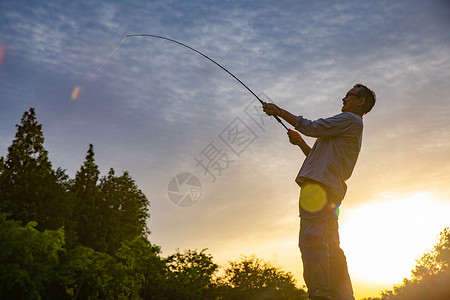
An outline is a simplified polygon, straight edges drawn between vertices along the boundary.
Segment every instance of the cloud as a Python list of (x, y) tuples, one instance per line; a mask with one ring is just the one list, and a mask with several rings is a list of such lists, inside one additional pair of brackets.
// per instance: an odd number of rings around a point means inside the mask
[[(44, 3), (20, 7), (10, 2), (4, 2), (3, 19), (6, 43), (24, 60), (22, 70), (43, 68), (49, 77), (41, 83), (48, 86), (54, 78), (63, 77), (71, 81), (62, 94), (70, 95), (74, 86), (82, 84), (106, 58), (127, 33), (159, 33), (186, 43), (206, 53), (233, 72), (258, 94), (263, 91), (281, 105), (311, 118), (338, 113), (340, 106), (340, 98), (353, 83), (362, 81), (374, 86), (381, 97), (376, 109), (389, 110), (383, 96), (395, 93), (399, 108), (406, 104), (396, 87), (410, 84), (420, 90), (436, 79), (445, 82), (447, 75), (440, 66), (448, 65), (447, 46), (442, 38), (449, 34), (442, 29), (443, 18), (438, 22), (432, 22), (431, 14), (441, 11), (439, 2), (430, 6), (415, 2), (411, 5), (387, 2), (374, 5), (349, 1), (337, 4), (286, 2), (261, 1), (257, 4), (229, 2), (224, 4), (195, 2), (184, 3), (176, 2), (142, 3), (96, 3), (78, 2), (66, 6)], [(168, 42), (141, 38), (129, 38), (81, 93), (75, 119), (89, 120), (100, 135), (102, 126), (108, 126), (118, 142), (127, 140), (131, 131), (137, 138), (150, 134), (150, 140), (158, 141), (152, 151), (176, 151), (176, 143), (162, 133), (172, 127), (180, 128), (175, 140), (186, 146), (194, 134), (211, 139), (252, 96), (242, 87), (221, 70), (193, 52)], [(23, 98), (19, 90), (11, 91), (10, 98)], [(55, 95), (41, 101), (49, 104), (62, 96)], [(106, 117), (100, 119), (93, 106), (99, 108)], [(408, 100), (420, 103), (417, 97)]]

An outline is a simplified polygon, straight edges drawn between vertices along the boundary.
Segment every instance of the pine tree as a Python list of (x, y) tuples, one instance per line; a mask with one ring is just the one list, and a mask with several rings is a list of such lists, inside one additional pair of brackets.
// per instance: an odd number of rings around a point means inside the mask
[(106, 243), (105, 252), (112, 253), (118, 249), (123, 241), (133, 239), (140, 236), (146, 236), (148, 233), (146, 223), (149, 213), (148, 211), (149, 201), (143, 193), (137, 186), (129, 174), (125, 171), (121, 177), (115, 176), (115, 171), (111, 168), (108, 175), (101, 179), (100, 187), (102, 194), (102, 199), (101, 212), (103, 224), (101, 226)]
[(44, 138), (41, 125), (37, 121), (34, 108), (30, 108), (23, 116), (20, 125), (16, 125), (17, 131), (12, 144), (8, 149), (6, 160), (2, 158), (1, 168), (0, 205), (0, 212), (7, 212), (11, 218), (20, 221), (25, 224), (31, 221), (38, 221), (37, 229), (57, 229), (65, 224), (72, 211), (72, 204), (68, 195), (62, 186), (60, 180), (63, 176), (64, 171), (59, 169), (55, 173), (48, 158), (48, 153), (43, 146)]
[(98, 232), (101, 225), (100, 219), (103, 217), (99, 214), (100, 192), (98, 185), (100, 172), (94, 160), (94, 149), (92, 144), (90, 144), (85, 160), (79, 171), (76, 174), (72, 190), (76, 198), (76, 204), (74, 218), (78, 238), (78, 242), (84, 246), (90, 247), (97, 250), (100, 250), (102, 241)]

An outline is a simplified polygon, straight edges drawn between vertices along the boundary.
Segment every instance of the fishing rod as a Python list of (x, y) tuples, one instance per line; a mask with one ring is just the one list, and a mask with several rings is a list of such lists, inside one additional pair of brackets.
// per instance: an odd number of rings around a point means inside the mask
[[(181, 42), (168, 38), (162, 36), (147, 34), (127, 34), (120, 44), (119, 45), (114, 51), (113, 54), (121, 44), (129, 37), (146, 37), (157, 38), (169, 41), (178, 44), (187, 48), (193, 51), (207, 59), (212, 62), (226, 72), (236, 80), (243, 86), (262, 104), (264, 104), (264, 102), (245, 84), (238, 78), (224, 67), (206, 55), (199, 51)], [(278, 116), (274, 115), (273, 117), (288, 131), (289, 131), (289, 129), (281, 120)]]

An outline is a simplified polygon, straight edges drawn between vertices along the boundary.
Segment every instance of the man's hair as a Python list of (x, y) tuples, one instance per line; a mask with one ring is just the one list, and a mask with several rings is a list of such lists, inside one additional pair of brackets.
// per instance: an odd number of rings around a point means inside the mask
[(375, 91), (373, 91), (363, 84), (359, 83), (358, 83), (354, 85), (354, 88), (358, 88), (357, 94), (361, 97), (364, 97), (366, 101), (363, 105), (363, 110), (364, 114), (367, 114), (372, 109), (375, 104), (376, 100), (376, 96), (374, 92)]

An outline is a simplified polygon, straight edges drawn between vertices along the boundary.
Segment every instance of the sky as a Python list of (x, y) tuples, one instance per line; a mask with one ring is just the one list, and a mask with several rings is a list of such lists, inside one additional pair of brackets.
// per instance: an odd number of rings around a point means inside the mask
[[(278, 0), (256, 1), (39, 1), (1, 0), (0, 8), (0, 156), (6, 156), (22, 114), (33, 106), (43, 129), (46, 147), (54, 168), (62, 167), (72, 179), (83, 162), (90, 143), (94, 145), (96, 162), (104, 176), (113, 167), (118, 174), (127, 170), (150, 201), (150, 241), (161, 247), (165, 256), (179, 250), (208, 248), (216, 263), (223, 265), (244, 255), (254, 254), (294, 274), (299, 286), (303, 285), (301, 260), (297, 245), (299, 224), (298, 211), (299, 188), (294, 180), (304, 159), (300, 150), (288, 142), (285, 129), (272, 118), (263, 116), (255, 97), (235, 79), (205, 58), (186, 48), (166, 40), (144, 37), (129, 37), (111, 54), (128, 34), (152, 34), (174, 39), (195, 48), (215, 60), (235, 75), (263, 100), (273, 102), (291, 112), (313, 120), (339, 114), (344, 95), (356, 83), (364, 83), (376, 92), (377, 102), (373, 110), (364, 117), (363, 145), (341, 209), (340, 222), (341, 245), (346, 254), (356, 298), (374, 296), (409, 277), (417, 259), (437, 242), (438, 233), (450, 225), (450, 124), (450, 4), (446, 1), (282, 1)], [(315, 140), (305, 137), (311, 147)]]

